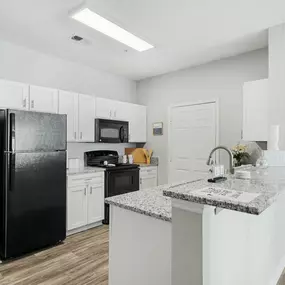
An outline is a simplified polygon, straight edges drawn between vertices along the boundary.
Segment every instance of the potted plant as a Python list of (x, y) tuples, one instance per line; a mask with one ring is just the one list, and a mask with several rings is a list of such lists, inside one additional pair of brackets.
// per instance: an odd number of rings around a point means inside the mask
[(248, 164), (250, 160), (250, 156), (248, 152), (247, 151), (247, 146), (240, 144), (238, 144), (232, 148), (233, 157), (234, 159), (235, 167)]

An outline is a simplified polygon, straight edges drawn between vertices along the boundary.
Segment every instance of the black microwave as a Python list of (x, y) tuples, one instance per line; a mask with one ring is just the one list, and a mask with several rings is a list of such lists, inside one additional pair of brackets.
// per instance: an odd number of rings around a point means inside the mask
[(95, 119), (95, 142), (102, 143), (128, 143), (129, 138), (129, 122), (125, 121), (121, 121), (102, 119)]

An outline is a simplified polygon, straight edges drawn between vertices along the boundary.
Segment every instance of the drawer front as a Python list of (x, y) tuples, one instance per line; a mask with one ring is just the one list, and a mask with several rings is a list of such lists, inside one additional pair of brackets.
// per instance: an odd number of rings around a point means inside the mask
[(97, 184), (99, 185), (104, 184), (104, 172), (97, 172), (99, 173), (83, 174), (73, 175), (68, 177), (68, 187), (70, 187), (82, 184)]
[(145, 168), (141, 168), (140, 171), (140, 177), (146, 177), (153, 176), (157, 176), (157, 167), (143, 167)]

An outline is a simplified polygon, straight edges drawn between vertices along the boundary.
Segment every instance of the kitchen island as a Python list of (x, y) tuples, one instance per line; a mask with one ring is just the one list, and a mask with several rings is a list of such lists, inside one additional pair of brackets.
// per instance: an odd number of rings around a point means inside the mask
[(171, 198), (163, 196), (163, 191), (170, 186), (166, 185), (146, 190), (142, 190), (106, 199), (106, 202), (110, 204), (110, 218), (109, 251), (109, 285), (116, 285), (123, 284), (126, 285), (171, 285)]
[[(285, 184), (282, 179), (273, 179), (274, 175), (267, 175), (267, 181), (261, 181), (255, 180), (247, 181), (230, 178), (225, 182), (217, 184), (211, 184), (204, 180), (181, 183), (177, 185), (167, 185), (147, 190), (110, 198), (106, 201), (112, 205), (112, 216), (110, 228), (110, 285), (123, 284), (131, 284), (214, 285), (249, 285), (256, 284), (261, 285), (276, 284), (285, 265), (285, 196), (283, 191)], [(119, 260), (123, 251), (129, 260), (126, 264), (130, 267), (117, 273), (112, 260)], [(141, 276), (150, 277), (143, 283), (138, 282)], [(119, 231), (121, 240), (113, 238), (113, 233), (117, 238)], [(118, 282), (118, 275), (122, 278), (123, 283)], [(164, 201), (162, 209), (159, 202)], [(155, 198), (157, 192), (160, 198)], [(165, 197), (170, 200), (160, 200)], [(124, 255), (122, 263), (126, 262)], [(285, 177), (282, 173), (278, 177)], [(131, 225), (125, 228), (125, 224)], [(275, 169), (270, 171), (279, 172)]]

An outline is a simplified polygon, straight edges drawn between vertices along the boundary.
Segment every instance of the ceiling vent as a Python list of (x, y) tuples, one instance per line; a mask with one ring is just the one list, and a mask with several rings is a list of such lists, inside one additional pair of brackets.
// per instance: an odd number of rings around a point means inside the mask
[(73, 40), (77, 42), (79, 42), (83, 40), (83, 38), (77, 35), (74, 35), (70, 38)]

